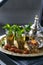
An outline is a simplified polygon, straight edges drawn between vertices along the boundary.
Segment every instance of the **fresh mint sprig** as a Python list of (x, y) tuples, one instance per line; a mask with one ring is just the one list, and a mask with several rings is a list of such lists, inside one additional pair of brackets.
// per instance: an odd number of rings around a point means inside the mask
[(3, 26), (3, 30), (4, 28), (7, 33), (8, 31), (8, 35), (11, 35), (13, 30), (11, 25), (9, 24), (5, 24), (7, 25)]
[(8, 30), (10, 32), (8, 33), (9, 35), (12, 34), (13, 31), (16, 38), (18, 34), (18, 37), (21, 37), (24, 32), (25, 34), (25, 30), (27, 32), (29, 32), (31, 28), (29, 27), (33, 24), (32, 23), (28, 23), (30, 24), (22, 26), (16, 25), (12, 25), (12, 26), (9, 24), (5, 24), (7, 25), (3, 26), (3, 29)]

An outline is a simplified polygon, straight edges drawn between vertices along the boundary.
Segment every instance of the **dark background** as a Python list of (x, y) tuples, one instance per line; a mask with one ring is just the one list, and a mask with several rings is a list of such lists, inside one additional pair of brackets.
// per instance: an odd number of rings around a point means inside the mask
[(34, 21), (34, 17), (36, 14), (39, 15), (39, 19), (40, 18), (42, 10), (42, 2), (43, 0), (8, 0), (0, 9), (0, 23), (3, 24), (9, 23), (13, 24), (11, 23), (20, 24), (28, 24), (29, 22), (33, 22)]
[[(39, 16), (39, 21), (42, 22), (41, 24), (43, 27), (43, 18), (42, 14), (43, 4), (43, 0), (8, 0), (7, 2), (3, 4), (4, 5), (0, 7), (0, 35), (4, 34), (5, 32), (6, 31), (2, 29), (4, 28), (2, 28), (4, 24), (10, 23), (11, 24), (21, 24), (19, 25), (24, 24), (28, 24), (30, 22), (34, 22), (34, 18), (36, 14), (37, 15)], [(5, 1), (6, 0), (4, 0), (4, 1)]]

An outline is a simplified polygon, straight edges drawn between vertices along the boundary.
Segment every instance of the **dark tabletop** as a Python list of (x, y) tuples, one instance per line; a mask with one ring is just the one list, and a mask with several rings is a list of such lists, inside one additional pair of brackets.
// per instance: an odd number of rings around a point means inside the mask
[(18, 57), (12, 56), (6, 55), (11, 58), (15, 64), (20, 65), (39, 65), (37, 64), (42, 65), (43, 65), (43, 56), (37, 57)]
[[(37, 64), (42, 65), (43, 65), (43, 56), (37, 57), (25, 57), (27, 58), (23, 57), (19, 57), (6, 55), (8, 57), (14, 62), (14, 65), (39, 65)], [(2, 28), (3, 25), (0, 25), (0, 35), (5, 34), (4, 32), (5, 32)], [(10, 64), (9, 63), (9, 65), (10, 65)]]

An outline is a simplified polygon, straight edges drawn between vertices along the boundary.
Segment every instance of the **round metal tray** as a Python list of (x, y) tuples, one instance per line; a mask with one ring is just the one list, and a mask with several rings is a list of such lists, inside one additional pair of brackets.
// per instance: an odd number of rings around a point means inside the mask
[[(30, 57), (41, 56), (43, 55), (43, 48), (41, 48), (39, 53), (37, 53), (25, 54), (16, 53), (6, 50), (2, 47), (0, 45), (0, 51), (6, 54), (14, 56), (23, 57)], [(5, 36), (7, 35), (3, 35), (1, 36), (0, 37), (0, 42)]]

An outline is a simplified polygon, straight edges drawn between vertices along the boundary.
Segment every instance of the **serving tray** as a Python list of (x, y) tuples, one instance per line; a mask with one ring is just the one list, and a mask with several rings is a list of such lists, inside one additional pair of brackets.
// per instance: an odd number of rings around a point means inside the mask
[[(41, 56), (43, 55), (43, 47), (40, 49), (38, 50), (41, 52), (37, 53), (25, 54), (16, 53), (6, 50), (2, 47), (0, 45), (0, 51), (6, 54), (14, 56), (23, 57), (30, 57)], [(0, 36), (0, 41), (5, 37), (6, 37), (5, 33), (4, 35)]]

